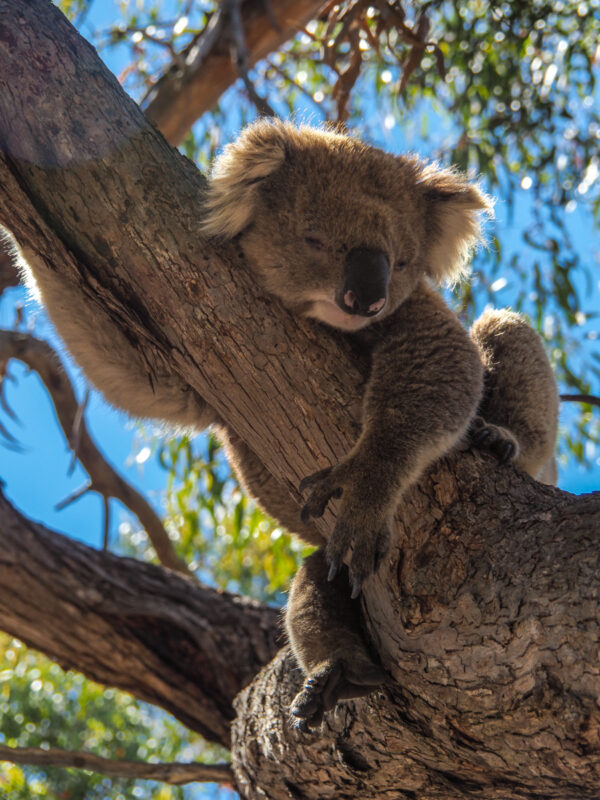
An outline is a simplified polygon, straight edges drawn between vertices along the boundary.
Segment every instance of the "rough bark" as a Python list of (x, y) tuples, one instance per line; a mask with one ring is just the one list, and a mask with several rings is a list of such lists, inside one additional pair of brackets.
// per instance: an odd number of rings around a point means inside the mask
[[(600, 501), (595, 497), (577, 499), (539, 485), (480, 456), (463, 454), (438, 464), (401, 507), (396, 548), (375, 580), (368, 582), (363, 600), (367, 627), (384, 662), (398, 683), (374, 700), (342, 705), (328, 716), (322, 739), (300, 739), (287, 728), (287, 703), (297, 688), (298, 676), (280, 655), (238, 700), (234, 750), (237, 779), (246, 797), (449, 798), (478, 793), (488, 797), (598, 797), (598, 548)], [(297, 320), (256, 290), (235, 247), (219, 248), (197, 236), (203, 180), (188, 162), (169, 148), (50, 4), (39, 0), (26, 4), (3, 0), (12, 12), (11, 25), (0, 31), (0, 73), (10, 79), (0, 90), (0, 221), (80, 286), (84, 294), (105, 310), (152, 363), (162, 361), (199, 391), (293, 493), (300, 477), (339, 458), (348, 448), (356, 431), (360, 373), (341, 339)], [(34, 635), (39, 626), (32, 621), (16, 635)], [(176, 681), (171, 661), (161, 681)], [(41, 615), (34, 592), (30, 610)]]
[(0, 296), (4, 291), (5, 289), (19, 285), (19, 277), (15, 268), (9, 255), (4, 249), (2, 240), (0, 237)]
[(395, 551), (367, 587), (363, 604), (368, 632), (395, 682), (366, 700), (339, 704), (313, 738), (292, 731), (286, 719), (287, 708), (299, 685), (288, 656), (282, 652), (237, 699), (232, 746), (234, 766), (244, 798), (290, 798), (395, 798), (441, 800), (471, 796), (509, 800), (521, 798), (597, 798), (600, 787), (600, 666), (598, 662), (600, 576), (600, 494), (577, 497), (539, 484), (511, 469), (482, 464), (481, 456), (462, 454), (437, 465), (403, 505), (399, 515), (400, 535)]
[(0, 628), (53, 658), (66, 669), (73, 668), (102, 683), (120, 688), (171, 712), (187, 726), (228, 747), (233, 698), (274, 655), (278, 646), (278, 611), (255, 602), (209, 588), (190, 578), (164, 568), (98, 551), (44, 528), (22, 516), (0, 495)]
[[(145, 108), (148, 118), (154, 122), (170, 143), (176, 145), (181, 143), (195, 121), (214, 106), (224, 91), (240, 77), (230, 51), (231, 37), (228, 20), (210, 20), (218, 25), (210, 25), (188, 53), (184, 54), (184, 64), (175, 64), (157, 83)], [(251, 66), (279, 48), (320, 12), (325, 3), (321, 0), (247, 0), (241, 7), (246, 46), (248, 50), (248, 64)]]

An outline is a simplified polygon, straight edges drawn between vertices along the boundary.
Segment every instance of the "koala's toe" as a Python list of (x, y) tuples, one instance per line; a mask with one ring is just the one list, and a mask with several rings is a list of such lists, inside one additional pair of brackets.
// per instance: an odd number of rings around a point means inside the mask
[(290, 707), (292, 719), (292, 725), (298, 729), (304, 731), (317, 726), (321, 723), (324, 712), (335, 705), (339, 696), (339, 685), (342, 678), (343, 664), (339, 659), (326, 664), (312, 673), (306, 681), (303, 688), (296, 696)]
[(307, 523), (311, 517), (321, 517), (325, 510), (330, 499), (341, 497), (343, 489), (335, 480), (332, 467), (328, 467), (303, 479), (299, 486), (299, 491), (302, 493), (308, 489), (311, 490), (308, 498), (301, 510), (301, 518), (304, 523)]
[(304, 477), (299, 484), (299, 492), (302, 494), (308, 489), (319, 483), (324, 479), (329, 476), (333, 468), (330, 466)]
[(355, 531), (353, 525), (347, 521), (342, 514), (337, 521), (327, 543), (325, 551), (325, 556), (327, 561), (330, 566), (330, 574), (329, 581), (333, 579), (341, 567), (345, 555), (351, 546), (353, 542)]
[(513, 441), (507, 439), (499, 442), (495, 450), (499, 459), (503, 464), (514, 460), (517, 456), (518, 449)]
[(481, 417), (477, 417), (470, 430), (470, 440), (472, 445), (481, 449), (485, 449), (494, 454), (501, 463), (505, 463), (516, 460), (520, 454), (519, 445), (516, 438), (508, 429), (498, 425), (487, 423)]

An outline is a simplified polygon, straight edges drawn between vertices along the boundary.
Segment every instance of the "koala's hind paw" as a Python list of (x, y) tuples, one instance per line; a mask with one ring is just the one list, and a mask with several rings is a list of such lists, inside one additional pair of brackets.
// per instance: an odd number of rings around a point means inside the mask
[(338, 659), (324, 665), (313, 671), (307, 679), (303, 689), (296, 696), (290, 707), (292, 726), (303, 732), (308, 732), (319, 725), (323, 718), (324, 712), (334, 707), (338, 701), (366, 696), (388, 681), (388, 677), (382, 668), (369, 661), (358, 659), (358, 663), (351, 665), (344, 660)]
[(505, 463), (514, 461), (518, 458), (520, 451), (519, 445), (517, 440), (514, 436), (507, 428), (486, 422), (482, 417), (478, 416), (473, 420), (469, 433), (470, 443), (480, 449), (484, 449), (488, 450), (496, 456), (501, 463)]

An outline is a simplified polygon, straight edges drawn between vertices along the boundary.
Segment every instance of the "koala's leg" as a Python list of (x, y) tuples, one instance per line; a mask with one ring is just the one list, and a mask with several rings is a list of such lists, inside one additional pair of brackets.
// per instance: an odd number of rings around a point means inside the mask
[(360, 601), (350, 599), (347, 588), (348, 576), (340, 573), (333, 581), (328, 581), (328, 568), (323, 550), (319, 549), (307, 559), (292, 583), (286, 613), (286, 626), (289, 640), (297, 661), (307, 678), (303, 688), (292, 703), (291, 712), (294, 725), (304, 731), (319, 724), (325, 711), (334, 707), (339, 700), (365, 696), (390, 679), (370, 655), (361, 628)]
[(472, 436), (479, 445), (487, 445), (501, 457), (505, 455), (519, 467), (538, 480), (549, 483), (556, 482), (556, 466), (554, 455), (557, 431), (559, 398), (555, 378), (540, 337), (521, 315), (507, 310), (491, 310), (484, 313), (471, 327), (471, 336), (480, 351), (484, 367), (484, 393), (475, 424), (471, 430)]
[(122, 332), (108, 315), (96, 304), (90, 301), (78, 286), (60, 275), (29, 247), (16, 252), (16, 262), (28, 286), (46, 308), (49, 316), (68, 349), (87, 377), (102, 393), (108, 402), (136, 417), (159, 419), (177, 425), (199, 430), (218, 420), (215, 411), (174, 372), (170, 371), (164, 364), (149, 363), (142, 353)]
[(256, 455), (238, 435), (223, 427), (216, 427), (216, 434), (224, 446), (227, 458), (240, 482), (248, 492), (259, 504), (267, 514), (281, 523), (290, 533), (294, 533), (309, 544), (321, 545), (324, 539), (313, 522), (302, 523), (300, 516), (300, 509), (291, 496), (285, 485), (274, 477), (265, 467)]

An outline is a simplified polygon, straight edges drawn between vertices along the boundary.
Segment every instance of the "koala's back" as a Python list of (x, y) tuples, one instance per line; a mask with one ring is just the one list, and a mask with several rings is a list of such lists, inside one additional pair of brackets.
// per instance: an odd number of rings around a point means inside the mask
[(554, 457), (558, 421), (559, 399), (555, 378), (541, 339), (520, 314), (504, 309), (486, 311), (474, 324), (471, 330), (471, 337), (479, 349), (484, 367), (484, 394), (479, 413), (489, 422), (509, 429), (517, 439), (520, 451), (515, 464), (533, 477), (548, 483), (556, 483), (556, 472)]

